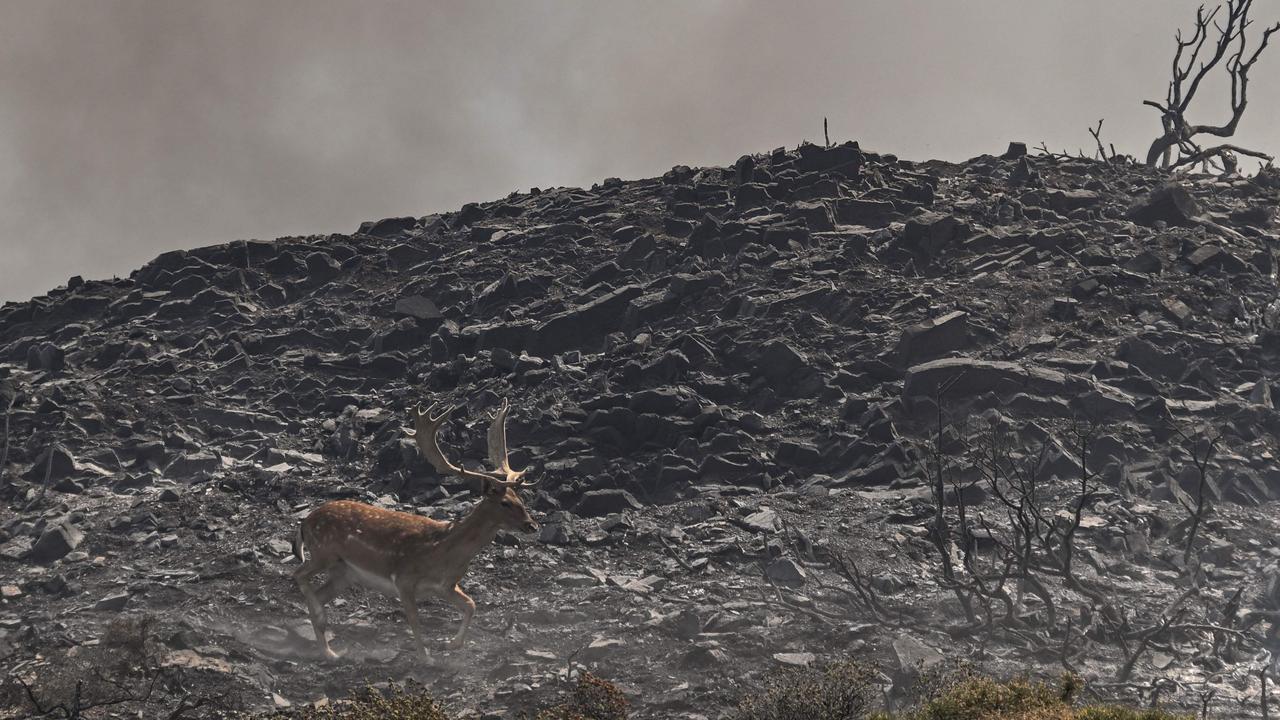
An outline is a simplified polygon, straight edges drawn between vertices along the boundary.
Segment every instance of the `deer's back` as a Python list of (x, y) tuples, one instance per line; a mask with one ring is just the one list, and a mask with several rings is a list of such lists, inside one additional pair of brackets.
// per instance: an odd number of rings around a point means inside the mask
[(385, 509), (354, 501), (342, 500), (327, 503), (315, 509), (303, 522), (303, 537), (308, 550), (318, 556), (340, 559), (358, 570), (382, 576), (390, 576), (404, 560), (426, 550), (443, 535), (449, 523), (408, 513)]

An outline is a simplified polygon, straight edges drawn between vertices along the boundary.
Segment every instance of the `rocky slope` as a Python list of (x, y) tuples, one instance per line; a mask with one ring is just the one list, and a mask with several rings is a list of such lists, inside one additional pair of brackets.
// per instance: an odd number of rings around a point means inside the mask
[[(890, 682), (912, 664), (946, 655), (1001, 670), (1078, 671), (1101, 693), (1135, 698), (1159, 685), (1164, 701), (1255, 708), (1279, 597), (1275, 503), (1280, 494), (1271, 370), (1280, 346), (1275, 273), (1277, 175), (1170, 178), (1145, 168), (1010, 152), (957, 164), (909, 162), (847, 144), (744, 156), (732, 168), (675, 168), (659, 178), (519, 193), (441, 215), (365, 222), (355, 233), (235, 243), (163, 254), (125, 279), (81, 281), (0, 310), (0, 407), (9, 406), (0, 492), (0, 665), (37, 684), (69, 649), (95, 646), (115, 617), (154, 614), (159, 655), (189, 693), (267, 707), (340, 696), (366, 682), (420, 678), (451, 706), (498, 717), (563, 688), (563, 676), (582, 664), (621, 683), (643, 717), (718, 717), (763, 671), (851, 655), (881, 662)], [(463, 584), (480, 604), (470, 646), (417, 659), (395, 602), (354, 589), (331, 611), (339, 662), (321, 662), (313, 652), (288, 545), (298, 518), (323, 500), (345, 497), (450, 518), (471, 506), (471, 489), (426, 467), (401, 429), (418, 401), (447, 400), (465, 405), (444, 435), (453, 455), (481, 459), (487, 418), (503, 396), (511, 399), (513, 462), (542, 480), (529, 499), (545, 525), (537, 538), (503, 534)], [(957, 592), (1014, 523), (975, 458), (995, 427), (1013, 439), (1011, 454), (1042, 481), (1047, 533), (1069, 528), (1079, 583), (1055, 578), (1044, 600), (1022, 597), (999, 622), (967, 622)], [(432, 637), (447, 638), (457, 615), (439, 603), (423, 603)], [(963, 532), (940, 531), (931, 468), (944, 460), (944, 521)], [(1197, 469), (1205, 432), (1218, 439), (1202, 475)], [(947, 583), (942, 545), (962, 578)], [(1094, 484), (1079, 503), (1079, 476)]]

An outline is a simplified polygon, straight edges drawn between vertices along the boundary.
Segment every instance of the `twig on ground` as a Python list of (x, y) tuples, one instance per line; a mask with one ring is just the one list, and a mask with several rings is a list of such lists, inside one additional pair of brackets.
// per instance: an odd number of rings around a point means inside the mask
[(693, 573), (699, 572), (696, 568), (678, 554), (660, 534), (656, 534), (657, 539), (665, 550), (679, 565), (687, 571)]
[(40, 490), (21, 510), (26, 512), (43, 500), (50, 485), (52, 467), (52, 463), (55, 446), (51, 445), (46, 452), (45, 475)]

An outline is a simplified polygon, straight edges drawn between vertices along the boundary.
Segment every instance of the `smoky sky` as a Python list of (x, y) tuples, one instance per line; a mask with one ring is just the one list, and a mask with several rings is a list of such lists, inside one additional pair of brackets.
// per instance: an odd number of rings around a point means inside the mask
[[(1011, 139), (1073, 151), (1093, 146), (1086, 129), (1104, 117), (1103, 137), (1123, 152), (1141, 155), (1159, 127), (1156, 113), (1139, 102), (1165, 93), (1174, 29), (1194, 16), (1194, 0), (900, 0), (877, 2), (716, 1), (448, 2), (5, 0), (0, 3), (0, 300), (26, 299), (80, 275), (90, 278), (121, 277), (161, 252), (234, 240), (353, 231), (362, 220), (445, 211), (537, 186), (587, 186), (606, 177), (648, 177), (678, 165), (730, 164), (741, 155), (822, 138), (822, 117), (829, 118), (832, 140), (857, 139), (867, 148), (908, 158), (957, 160), (1002, 150)], [(1280, 151), (1280, 48), (1271, 48), (1254, 71), (1248, 109), (1236, 143)], [(1223, 86), (1207, 85), (1193, 121), (1222, 122), (1228, 115)], [(1275, 19), (1275, 3), (1261, 2), (1259, 22)]]

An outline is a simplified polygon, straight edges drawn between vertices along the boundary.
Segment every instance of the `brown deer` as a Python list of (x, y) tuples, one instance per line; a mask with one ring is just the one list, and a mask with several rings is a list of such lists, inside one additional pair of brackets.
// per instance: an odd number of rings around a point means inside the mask
[[(468, 515), (453, 523), (344, 500), (329, 502), (314, 510), (300, 523), (293, 544), (294, 553), (303, 564), (292, 573), (307, 603), (310, 618), (320, 649), (329, 658), (337, 657), (327, 642), (325, 605), (354, 582), (399, 599), (419, 650), (428, 656), (417, 613), (417, 600), (422, 593), (444, 598), (463, 612), (461, 627), (450, 643), (450, 648), (462, 647), (476, 604), (458, 585), (473, 558), (492, 541), (500, 529), (534, 532), (539, 527), (515, 490), (530, 485), (523, 478), (524, 471), (512, 470), (508, 460), (505, 424), (509, 406), (505, 399), (497, 412), (488, 433), (489, 462), (497, 469), (490, 471), (468, 470), (445, 459), (438, 442), (439, 429), (457, 407), (437, 412), (435, 407), (413, 411), (415, 431), (405, 431), (415, 438), (422, 456), (439, 472), (479, 482), (482, 497)], [(316, 589), (310, 580), (320, 572), (328, 573), (327, 581)], [(310, 558), (304, 560), (303, 547), (310, 551)]]

